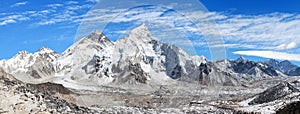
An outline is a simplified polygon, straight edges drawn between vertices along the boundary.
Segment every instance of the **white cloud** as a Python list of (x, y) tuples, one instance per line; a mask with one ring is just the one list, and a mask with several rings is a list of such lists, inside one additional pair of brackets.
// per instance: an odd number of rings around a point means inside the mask
[[(65, 4), (52, 4), (44, 5), (48, 7), (49, 8), (46, 8), (38, 10), (32, 10), (16, 12), (2, 13), (0, 13), (0, 19), (1, 25), (6, 25), (11, 23), (15, 23), (22, 22), (30, 20), (33, 22), (30, 26), (48, 25), (53, 24), (65, 22), (66, 23), (70, 23), (75, 24), (73, 23), (79, 24), (80, 20), (79, 22), (78, 20), (82, 19), (83, 15), (85, 15), (85, 11), (93, 6), (91, 3), (87, 4), (79, 5), (79, 1), (66, 1)], [(15, 7), (28, 4), (27, 0), (24, 2), (19, 2), (12, 5), (11, 6), (11, 7)], [(59, 11), (56, 9), (60, 7)]]
[(0, 21), (0, 26), (6, 25), (12, 23), (16, 23), (16, 21), (11, 19), (7, 20), (5, 20), (1, 22)]
[(78, 2), (76, 1), (70, 1), (66, 2), (66, 4), (78, 4)]
[(228, 49), (231, 48), (229, 49), (233, 49), (236, 48), (234, 49), (239, 48), (255, 48), (256, 46), (257, 45), (245, 44), (238, 44), (240, 43), (234, 44), (230, 44), (226, 43), (224, 44), (211, 45), (208, 47), (224, 47)]
[(291, 43), (287, 45), (286, 49), (292, 49), (297, 47), (297, 43), (293, 42), (291, 42)]
[(276, 47), (277, 50), (287, 50), (292, 49), (297, 47), (297, 43), (293, 42), (292, 42), (288, 44), (282, 44)]
[(88, 2), (99, 2), (103, 0), (101, 0), (85, 0)]
[(21, 21), (25, 21), (29, 20), (29, 18), (25, 16), (21, 15), (10, 15), (8, 16), (7, 16), (0, 18), (0, 26), (6, 25), (9, 24), (16, 23)]
[[(250, 16), (244, 15), (232, 15), (225, 19), (221, 20), (216, 20), (218, 26), (220, 31), (221, 35), (223, 35), (224, 40), (236, 43), (241, 42), (249, 44), (253, 44), (258, 45), (254, 48), (249, 49), (276, 49), (280, 50), (293, 49), (297, 47), (296, 42), (300, 42), (300, 39), (296, 39), (300, 36), (297, 32), (300, 28), (300, 19), (298, 18), (299, 14), (276, 13), (275, 13), (259, 15)], [(291, 43), (287, 44), (286, 41), (294, 41)], [(223, 14), (216, 14), (219, 15), (225, 15)], [(289, 20), (285, 19), (288, 18)]]
[(62, 7), (64, 5), (62, 4), (50, 4), (46, 6), (49, 6), (47, 7), (55, 8)]
[(25, 2), (19, 2), (12, 5), (9, 7), (16, 7), (20, 6), (25, 5), (29, 2), (27, 1), (23, 1)]
[(235, 51), (237, 52), (233, 52), (233, 54), (238, 54), (240, 55), (253, 56), (267, 58), (273, 59), (286, 60), (296, 61), (300, 61), (300, 54), (292, 54), (283, 52), (269, 51)]
[(48, 20), (50, 21), (45, 21), (37, 23), (40, 25), (49, 25), (57, 23), (56, 22), (52, 20)]

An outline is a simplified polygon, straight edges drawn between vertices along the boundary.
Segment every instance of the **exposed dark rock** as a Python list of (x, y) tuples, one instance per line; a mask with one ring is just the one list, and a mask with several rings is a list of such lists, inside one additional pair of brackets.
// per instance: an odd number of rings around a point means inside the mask
[(290, 76), (300, 76), (300, 67), (297, 68), (292, 70), (290, 70), (286, 72), (285, 73)]
[(288, 104), (281, 109), (280, 109), (275, 113), (278, 114), (300, 114), (300, 101), (296, 101), (298, 102), (295, 102)]
[(48, 83), (36, 84), (28, 84), (29, 87), (36, 89), (41, 92), (50, 92), (52, 94), (58, 93), (65, 94), (74, 94), (73, 92), (63, 86), (64, 85), (58, 84), (47, 82)]
[(140, 64), (136, 63), (138, 64), (133, 64), (129, 65), (129, 70), (132, 71), (131, 75), (135, 77), (134, 78), (137, 82), (142, 83), (146, 83), (147, 81), (148, 74), (143, 71)]
[(270, 76), (279, 76), (279, 75), (273, 67), (264, 67), (258, 64), (262, 64), (267, 66), (267, 64), (259, 63), (252, 61), (237, 59), (239, 60), (233, 61), (231, 61), (231, 65), (235, 72), (238, 73), (246, 74), (250, 75), (254, 75), (258, 72), (252, 71), (250, 70), (255, 68), (259, 69), (266, 74)]
[(102, 66), (101, 67), (100, 62), (104, 60), (105, 59), (98, 56), (94, 55), (93, 59), (88, 62), (88, 64), (81, 68), (88, 74), (93, 74), (99, 71)]
[(252, 105), (266, 103), (271, 102), (275, 100), (277, 100), (286, 96), (294, 92), (299, 92), (299, 90), (292, 86), (290, 83), (286, 82), (285, 83), (281, 83), (275, 86), (268, 89), (262, 93), (258, 94), (256, 98), (249, 103), (249, 105)]
[(299, 76), (300, 74), (300, 68), (296, 65), (292, 64), (290, 61), (286, 60), (280, 62), (276, 60), (272, 59), (269, 60), (264, 62), (267, 64), (279, 70), (285, 74), (289, 76)]

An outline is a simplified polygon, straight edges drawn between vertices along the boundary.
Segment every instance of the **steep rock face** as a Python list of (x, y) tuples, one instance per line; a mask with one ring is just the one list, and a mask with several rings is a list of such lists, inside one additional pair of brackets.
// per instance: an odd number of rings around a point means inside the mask
[(175, 46), (170, 45), (166, 44), (163, 44), (161, 47), (162, 53), (166, 58), (165, 66), (167, 75), (171, 77), (173, 79), (187, 80), (192, 79), (192, 80), (199, 79), (200, 73), (199, 67), (201, 63), (205, 63), (206, 61), (204, 57), (199, 57), (198, 61), (196, 57), (191, 57), (188, 55), (181, 49)]
[(136, 84), (140, 83), (145, 84), (147, 83), (150, 77), (149, 73), (146, 72), (142, 69), (141, 64), (137, 63), (134, 64), (130, 63), (128, 67), (127, 69), (126, 67), (126, 72), (129, 72), (127, 73), (122, 73), (122, 76), (118, 77), (115, 81), (118, 83), (125, 83), (132, 84)]

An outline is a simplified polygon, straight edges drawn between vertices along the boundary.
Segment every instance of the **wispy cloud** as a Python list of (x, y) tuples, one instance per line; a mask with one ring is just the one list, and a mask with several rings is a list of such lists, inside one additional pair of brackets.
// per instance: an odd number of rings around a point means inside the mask
[(276, 47), (277, 50), (287, 50), (292, 49), (297, 47), (297, 43), (293, 42), (292, 42), (288, 44), (282, 44)]
[(24, 21), (29, 20), (29, 18), (23, 15), (16, 14), (18, 15), (11, 15), (0, 18), (0, 26), (1, 26), (9, 24), (16, 23), (19, 21)]
[(19, 2), (12, 5), (9, 7), (16, 7), (20, 6), (25, 5), (29, 2), (27, 1), (23, 1), (25, 2)]
[(103, 0), (101, 0), (85, 0), (88, 2), (99, 2)]
[(292, 54), (283, 52), (269, 51), (237, 51), (232, 53), (236, 54), (249, 56), (253, 56), (260, 57), (273, 59), (286, 60), (296, 61), (300, 61), (300, 54)]
[(36, 23), (39, 25), (47, 25), (61, 23), (66, 23), (79, 24), (81, 19), (84, 17), (85, 13), (79, 12), (82, 10), (87, 9), (92, 7), (92, 5), (88, 4), (84, 4), (86, 5), (77, 5), (65, 6), (62, 11), (49, 14), (49, 15), (46, 16), (49, 18), (44, 18), (38, 22)]
[[(124, 9), (116, 9), (119, 11), (100, 9), (94, 11), (95, 15), (91, 14), (87, 16), (84, 20), (93, 21), (101, 21), (105, 22), (109, 18), (118, 15), (117, 18), (110, 21), (115, 23), (135, 21), (143, 21), (147, 20), (153, 22), (162, 22), (176, 26), (179, 29), (193, 31), (199, 33), (199, 29), (204, 31), (210, 28), (207, 28), (213, 26), (209, 24), (216, 24), (218, 30), (211, 33), (205, 32), (200, 32), (200, 34), (219, 34), (223, 35), (225, 40), (237, 42), (250, 43), (257, 42), (264, 43), (268, 43), (267, 48), (274, 48), (279, 45), (296, 38), (300, 37), (300, 34), (297, 34), (297, 32), (300, 28), (300, 19), (297, 18), (298, 14), (277, 13), (273, 13), (269, 14), (249, 16), (250, 15), (232, 15), (220, 12), (191, 12), (188, 16), (184, 17), (177, 14), (166, 15), (162, 17), (164, 10), (156, 9), (151, 9), (151, 11), (139, 10), (135, 10), (127, 11)], [(192, 17), (198, 19), (198, 23), (194, 23), (203, 26), (197, 26), (200, 28), (192, 27), (193, 23), (187, 21), (188, 20), (186, 17)], [(120, 10), (126, 11), (125, 13), (118, 14)], [(205, 23), (209, 21), (214, 21), (217, 23)], [(172, 22), (177, 21), (177, 24)], [(290, 20), (286, 20), (287, 17)]]
[(71, 4), (78, 4), (78, 2), (76, 1), (69, 1), (67, 2), (65, 3), (70, 5)]
[(64, 6), (63, 4), (48, 4), (50, 5), (46, 5), (51, 8), (56, 8)]
[[(297, 44), (295, 43), (300, 41), (300, 36), (297, 32), (300, 28), (300, 19), (298, 18), (299, 14), (277, 13), (273, 13), (269, 14), (257, 15), (252, 16), (244, 15), (232, 15), (225, 19), (221, 20), (216, 20), (218, 26), (221, 33), (226, 41), (235, 42), (240, 42), (250, 44), (254, 44), (257, 46), (251, 49), (267, 49), (271, 50), (274, 49), (283, 50), (296, 48)], [(224, 15), (223, 13), (218, 15)]]
[(1, 22), (0, 21), (0, 26), (6, 25), (12, 23), (16, 23), (16, 21), (11, 19), (7, 20), (5, 20)]

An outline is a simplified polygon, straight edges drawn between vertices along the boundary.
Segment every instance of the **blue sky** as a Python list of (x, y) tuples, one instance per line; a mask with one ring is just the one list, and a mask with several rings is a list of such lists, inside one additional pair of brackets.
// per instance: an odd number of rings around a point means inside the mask
[[(227, 58), (234, 59), (241, 55), (249, 59), (257, 61), (263, 61), (267, 59), (272, 58), (281, 60), (285, 59), (290, 60), (299, 65), (300, 57), (299, 53), (300, 51), (299, 45), (300, 41), (300, 7), (299, 8), (300, 1), (292, 0), (272, 0), (272, 3), (268, 0), (200, 0), (209, 12), (202, 8), (192, 8), (188, 4), (185, 7), (186, 1), (174, 0), (177, 4), (162, 3), (165, 7), (146, 6), (140, 7), (130, 7), (134, 5), (120, 5), (114, 8), (114, 5), (121, 4), (127, 4), (120, 2), (110, 2), (113, 0), (99, 0), (103, 5), (97, 4), (97, 0), (81, 0), (76, 1), (58, 0), (44, 0), (40, 1), (32, 0), (14, 0), (6, 1), (2, 0), (0, 10), (0, 59), (8, 59), (15, 55), (18, 51), (26, 50), (32, 53), (45, 45), (58, 52), (62, 52), (80, 38), (95, 29), (100, 29), (113, 41), (128, 34), (129, 30), (143, 22), (149, 24), (152, 34), (162, 41), (178, 45), (187, 50), (192, 46), (196, 49), (191, 52), (199, 55), (203, 55), (210, 59), (210, 52), (209, 48), (221, 48), (225, 45)], [(212, 43), (209, 46), (206, 38), (222, 37), (224, 44)], [(190, 17), (193, 22), (187, 20), (176, 12), (186, 12), (186, 17)], [(207, 27), (213, 28), (214, 32), (206, 31)], [(107, 20), (115, 15), (118, 19)], [(122, 10), (124, 12), (120, 15), (116, 15)], [(175, 8), (175, 6), (184, 6), (181, 8)], [(163, 32), (157, 32), (163, 29), (166, 30)], [(186, 0), (191, 2), (196, 0)], [(107, 21), (111, 21), (106, 26)], [(174, 39), (167, 39), (170, 37)], [(164, 23), (163, 25), (158, 23)]]
[(202, 0), (201, 2), (211, 11), (223, 12), (226, 11), (230, 12), (234, 14), (242, 14), (253, 15), (271, 13), (277, 12), (288, 13), (299, 13), (300, 9), (298, 6), (300, 2), (300, 1), (294, 0), (271, 0), (273, 1), (267, 0)]

